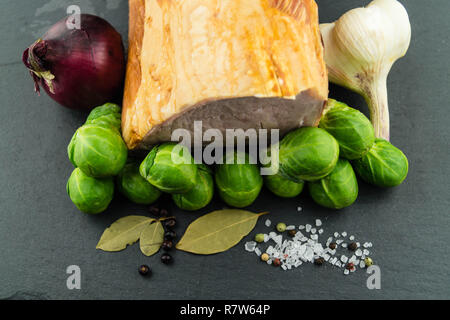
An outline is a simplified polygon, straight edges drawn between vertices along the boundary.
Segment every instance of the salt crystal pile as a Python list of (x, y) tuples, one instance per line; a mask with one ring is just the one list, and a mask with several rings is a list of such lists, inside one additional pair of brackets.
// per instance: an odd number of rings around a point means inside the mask
[[(304, 263), (313, 263), (318, 259), (323, 259), (324, 263), (327, 263), (337, 268), (343, 269), (345, 275), (355, 272), (357, 268), (365, 268), (365, 264), (364, 259), (370, 255), (368, 248), (372, 247), (372, 242), (364, 242), (361, 249), (360, 242), (356, 242), (358, 248), (354, 253), (347, 249), (347, 246), (357, 238), (353, 234), (349, 238), (350, 242), (346, 243), (347, 232), (334, 232), (332, 236), (328, 236), (325, 244), (320, 243), (319, 236), (323, 234), (322, 221), (316, 218), (314, 228), (312, 224), (299, 225), (298, 228), (294, 225), (289, 225), (286, 230), (302, 230), (305, 234), (300, 231), (297, 231), (293, 237), (282, 238), (286, 233), (279, 234), (273, 231), (264, 235), (264, 241), (259, 244), (254, 241), (245, 242), (245, 250), (254, 253), (258, 256), (265, 252), (269, 257), (267, 264), (272, 265), (274, 259), (279, 259), (281, 263), (281, 269), (285, 271), (300, 267)], [(268, 219), (264, 222), (267, 227), (271, 226), (272, 222)], [(337, 248), (331, 250), (329, 246), (334, 242)], [(350, 263), (354, 265), (351, 269)], [(267, 246), (265, 249), (261, 246)], [(351, 253), (349, 256), (345, 255)]]

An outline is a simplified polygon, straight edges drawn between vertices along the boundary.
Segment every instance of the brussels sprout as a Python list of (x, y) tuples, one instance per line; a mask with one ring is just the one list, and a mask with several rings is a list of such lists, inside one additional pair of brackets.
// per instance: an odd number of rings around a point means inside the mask
[(197, 181), (196, 185), (188, 192), (184, 194), (173, 194), (172, 197), (176, 205), (181, 209), (189, 211), (195, 211), (203, 208), (207, 206), (211, 201), (213, 197), (214, 191), (214, 183), (211, 170), (207, 167), (202, 164), (198, 166)]
[(313, 181), (318, 180), (328, 175), (334, 169), (339, 157), (339, 146), (334, 137), (322, 129), (311, 127), (304, 127), (291, 132), (284, 137), (280, 143), (279, 152), (280, 173), (285, 177), (297, 182), (306, 181)]
[(309, 191), (311, 196), (316, 203), (322, 206), (333, 209), (340, 209), (349, 206), (355, 202), (358, 194), (358, 185), (356, 177), (351, 165), (346, 159), (339, 159), (339, 160), (334, 170), (327, 176), (318, 181), (310, 182), (308, 184)]
[(81, 169), (84, 173), (93, 177), (101, 178), (115, 176), (121, 171), (126, 163), (128, 152), (127, 148), (120, 134), (116, 129), (108, 127), (95, 125), (84, 125), (76, 131), (68, 147), (68, 152), (69, 158), (73, 165)]
[(109, 178), (99, 179), (88, 176), (83, 171), (77, 168), (72, 173), (67, 184), (67, 192), (72, 201), (80, 211), (90, 214), (97, 214), (106, 210), (113, 198), (114, 192), (114, 183), (113, 178)]
[(329, 98), (328, 105), (328, 110), (322, 117), (320, 121), (319, 127), (324, 129), (333, 136), (338, 141), (340, 149), (340, 156), (347, 159), (351, 160), (360, 158), (369, 151), (375, 141), (374, 129), (369, 119), (359, 111), (350, 107), (345, 104)]
[[(197, 174), (198, 169), (189, 151), (186, 147), (173, 143), (165, 143), (153, 148), (140, 166), (140, 174), (150, 183), (162, 191), (172, 194), (188, 193), (196, 184)], [(179, 149), (174, 147), (179, 147)]]
[(384, 139), (377, 138), (373, 146), (366, 155), (361, 158), (354, 161), (353, 162), (354, 167), (359, 176), (368, 183), (381, 187), (391, 187), (399, 185), (404, 181), (408, 173), (408, 160), (403, 152)]
[(121, 110), (120, 106), (110, 103), (95, 108), (91, 112), (87, 119), (86, 124), (93, 124), (103, 126), (108, 126), (113, 127), (120, 131), (121, 129)]
[[(271, 160), (267, 165), (263, 165), (267, 171), (265, 176), (263, 178), (265, 186), (273, 193), (279, 197), (290, 198), (296, 197), (298, 195), (302, 192), (304, 185), (304, 181), (298, 181), (298, 179), (294, 179), (287, 177), (283, 176), (279, 171), (279, 161), (278, 157), (272, 159), (271, 156), (273, 152), (273, 148), (277, 145), (273, 145), (266, 151), (268, 156)], [(273, 159), (277, 162), (272, 163)]]
[(288, 198), (292, 198), (298, 196), (302, 191), (304, 187), (304, 182), (299, 182), (299, 183), (286, 179), (282, 175), (278, 173), (279, 174), (264, 176), (264, 181), (265, 185), (271, 192), (280, 197)]
[(130, 200), (135, 203), (140, 204), (146, 204), (146, 205), (154, 203), (160, 196), (161, 192), (140, 175), (139, 170), (139, 165), (133, 162), (125, 165), (124, 169), (120, 173), (117, 178), (117, 183), (119, 191)]
[(220, 196), (228, 205), (240, 208), (248, 206), (254, 202), (258, 196), (261, 190), (263, 184), (263, 180), (260, 174), (258, 166), (254, 164), (250, 164), (248, 153), (238, 152), (230, 152), (225, 155), (223, 164), (218, 165), (215, 174), (215, 179), (218, 190)]

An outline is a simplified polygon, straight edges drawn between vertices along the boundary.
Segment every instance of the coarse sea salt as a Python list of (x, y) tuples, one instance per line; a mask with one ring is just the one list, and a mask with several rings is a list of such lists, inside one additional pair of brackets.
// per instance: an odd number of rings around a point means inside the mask
[(250, 252), (253, 252), (255, 249), (257, 244), (255, 243), (257, 242), (251, 241), (249, 243), (248, 241), (245, 245), (245, 249)]
[[(281, 263), (281, 269), (285, 271), (300, 267), (305, 262), (314, 263), (316, 259), (323, 258), (323, 261), (337, 268), (344, 268), (350, 262), (354, 263), (355, 267), (350, 270), (345, 269), (343, 274), (348, 274), (356, 271), (357, 267), (361, 269), (365, 267), (364, 257), (369, 254), (369, 250), (365, 249), (373, 245), (369, 242), (364, 242), (362, 249), (358, 248), (350, 258), (345, 255), (342, 248), (346, 248), (348, 244), (344, 240), (347, 236), (347, 232), (334, 232), (334, 236), (329, 236), (324, 244), (319, 241), (319, 234), (325, 233), (323, 228), (317, 228), (322, 226), (322, 221), (316, 218), (314, 227), (312, 224), (299, 225), (298, 229), (309, 233), (308, 237), (297, 231), (294, 236), (287, 236), (286, 233), (279, 233), (272, 231), (264, 235), (264, 243), (258, 243), (251, 241), (245, 243), (245, 250), (249, 252), (254, 252), (257, 256), (261, 256), (263, 252), (267, 253), (269, 257), (267, 264), (273, 264), (273, 259), (279, 259)], [(296, 225), (288, 225), (285, 230), (295, 230)], [(328, 247), (334, 241), (338, 245), (334, 250)], [(269, 227), (272, 223), (268, 218), (264, 224)], [(349, 240), (351, 241), (355, 240), (355, 235), (350, 235)], [(271, 240), (275, 245), (268, 245)], [(357, 247), (361, 244), (356, 241)], [(350, 252), (345, 249), (345, 253)]]

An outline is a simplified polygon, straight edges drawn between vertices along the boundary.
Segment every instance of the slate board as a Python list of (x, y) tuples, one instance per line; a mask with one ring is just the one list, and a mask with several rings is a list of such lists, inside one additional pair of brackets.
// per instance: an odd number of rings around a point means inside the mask
[[(293, 271), (283, 272), (259, 262), (256, 256), (245, 252), (242, 244), (225, 253), (206, 257), (179, 252), (174, 253), (176, 262), (171, 268), (160, 264), (158, 255), (148, 259), (140, 254), (138, 245), (116, 254), (96, 251), (95, 246), (103, 230), (119, 217), (130, 214), (146, 214), (145, 207), (132, 205), (119, 196), (104, 215), (88, 216), (78, 212), (67, 197), (65, 183), (73, 168), (66, 156), (66, 147), (73, 133), (84, 121), (84, 115), (60, 107), (44, 94), (39, 98), (34, 94), (31, 80), (20, 60), (22, 51), (37, 38), (53, 23), (64, 16), (68, 4), (79, 4), (84, 12), (97, 14), (106, 18), (127, 38), (128, 9), (126, 0), (95, 1), (91, 0), (17, 0), (4, 3), (0, 12), (0, 94), (1, 98), (0, 117), (0, 298), (7, 299), (268, 299), (425, 299), (450, 297), (448, 263), (450, 235), (449, 202), (449, 114), (449, 43), (448, 39), (450, 2), (446, 0), (404, 0), (412, 22), (413, 39), (407, 56), (395, 64), (388, 81), (391, 108), (392, 142), (405, 152), (410, 162), (410, 173), (404, 184), (396, 189), (382, 190), (360, 183), (360, 194), (356, 204), (348, 209), (336, 212), (321, 208), (314, 204), (306, 194), (295, 200), (281, 200), (265, 191), (250, 209), (256, 211), (272, 211), (271, 219), (297, 225), (313, 222), (317, 217), (324, 221), (325, 235), (338, 231), (346, 231), (361, 240), (373, 242), (372, 257), (382, 270), (381, 290), (368, 290), (366, 284), (367, 274), (361, 271), (346, 277), (342, 271), (327, 265), (319, 268), (309, 264)], [(321, 22), (334, 20), (347, 10), (369, 2), (353, 0), (318, 0)], [(330, 95), (366, 112), (366, 105), (360, 97), (332, 85)], [(82, 272), (82, 289), (70, 291), (66, 286), (66, 267), (79, 264)], [(172, 208), (179, 220), (179, 234), (194, 219), (204, 213), (224, 206), (218, 199), (201, 213), (182, 213)], [(141, 263), (148, 263), (154, 269), (154, 276), (147, 280), (140, 277), (136, 270)], [(267, 231), (262, 219), (254, 231)], [(303, 206), (302, 214), (296, 212), (297, 206)]]

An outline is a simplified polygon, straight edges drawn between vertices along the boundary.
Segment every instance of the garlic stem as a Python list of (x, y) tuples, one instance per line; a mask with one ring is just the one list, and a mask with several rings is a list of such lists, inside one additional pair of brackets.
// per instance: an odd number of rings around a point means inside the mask
[(368, 84), (368, 86), (364, 89), (364, 93), (363, 95), (367, 103), (369, 108), (371, 121), (374, 128), (375, 136), (381, 138), (385, 139), (389, 141), (390, 137), (390, 128), (389, 109), (388, 105), (387, 82), (386, 76), (380, 78)]

